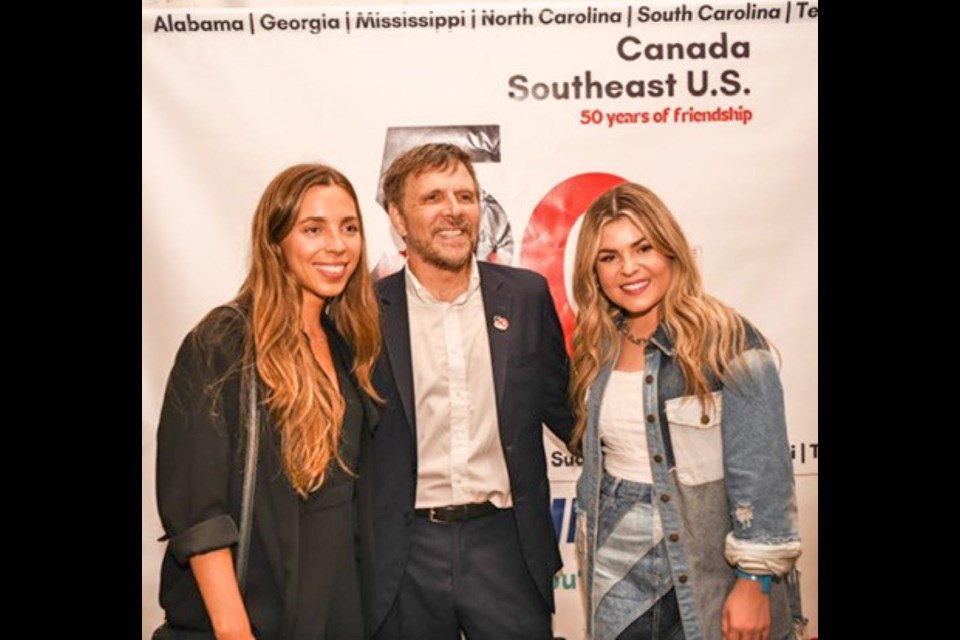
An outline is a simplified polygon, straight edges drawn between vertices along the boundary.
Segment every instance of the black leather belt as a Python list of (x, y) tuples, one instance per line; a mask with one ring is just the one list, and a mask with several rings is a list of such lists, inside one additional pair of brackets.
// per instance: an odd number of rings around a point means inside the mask
[(416, 516), (427, 518), (430, 522), (446, 524), (474, 519), (494, 514), (500, 509), (488, 501), (483, 503), (473, 503), (440, 507), (414, 509)]

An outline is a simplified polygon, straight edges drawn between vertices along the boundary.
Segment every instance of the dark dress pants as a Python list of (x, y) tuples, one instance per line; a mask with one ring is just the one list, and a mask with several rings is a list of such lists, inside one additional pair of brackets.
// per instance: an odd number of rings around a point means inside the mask
[(551, 615), (530, 574), (523, 556), (513, 510), (505, 509), (492, 515), (457, 523), (445, 524), (429, 522), (426, 518), (416, 517), (411, 526), (411, 551), (395, 602), (376, 635), (377, 640), (460, 640), (462, 631), (468, 640), (539, 640), (552, 638)]

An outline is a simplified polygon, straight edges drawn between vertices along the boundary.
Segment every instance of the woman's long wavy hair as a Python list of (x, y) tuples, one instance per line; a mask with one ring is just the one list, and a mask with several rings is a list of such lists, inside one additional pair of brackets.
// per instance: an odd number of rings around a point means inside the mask
[[(345, 176), (331, 167), (317, 164), (300, 164), (286, 169), (274, 178), (263, 193), (253, 219), (251, 267), (235, 301), (251, 305), (252, 342), (247, 345), (255, 354), (257, 370), (267, 389), (265, 400), (281, 435), (281, 457), (284, 470), (295, 491), (303, 497), (322, 483), (333, 459), (350, 472), (340, 454), (340, 438), (344, 408), (343, 399), (316, 361), (302, 326), (300, 287), (286, 265), (280, 243), (294, 227), (305, 193), (313, 186), (336, 186), (345, 190), (357, 206), (361, 236), (365, 238), (358, 200), (353, 186)], [(352, 370), (360, 386), (373, 398), (379, 399), (371, 382), (372, 372), (381, 347), (381, 337), (377, 304), (368, 267), (364, 241), (357, 267), (340, 295), (325, 302), (325, 313), (352, 348), (354, 355)]]
[(575, 256), (573, 291), (578, 310), (572, 342), (573, 356), (570, 395), (577, 417), (570, 448), (579, 451), (586, 428), (587, 416), (586, 395), (601, 369), (612, 362), (618, 350), (618, 324), (622, 310), (612, 304), (600, 288), (595, 267), (603, 228), (609, 223), (622, 218), (630, 220), (654, 247), (670, 259), (672, 268), (671, 282), (659, 308), (660, 320), (672, 337), (676, 351), (676, 359), (684, 378), (687, 395), (696, 395), (708, 405), (712, 403), (710, 377), (724, 381), (728, 363), (746, 347), (746, 330), (743, 320), (736, 311), (703, 291), (701, 277), (691, 248), (679, 225), (664, 203), (649, 189), (635, 183), (624, 183), (608, 190), (590, 205), (582, 223)]

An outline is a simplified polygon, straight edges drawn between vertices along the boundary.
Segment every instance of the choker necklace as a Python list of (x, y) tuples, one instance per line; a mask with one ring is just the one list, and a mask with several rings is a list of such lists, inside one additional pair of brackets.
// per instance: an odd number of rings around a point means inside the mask
[(630, 342), (635, 345), (640, 347), (644, 347), (648, 343), (648, 339), (635, 336), (629, 331), (625, 323), (620, 326), (619, 332)]

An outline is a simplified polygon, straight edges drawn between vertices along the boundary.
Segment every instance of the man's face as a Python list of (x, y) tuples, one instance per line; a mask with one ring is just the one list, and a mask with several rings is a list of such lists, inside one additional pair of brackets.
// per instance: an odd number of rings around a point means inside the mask
[(455, 166), (445, 169), (429, 169), (420, 174), (407, 176), (401, 208), (392, 203), (388, 209), (396, 232), (405, 240), (409, 256), (441, 269), (457, 272), (468, 265), (477, 243), (479, 232), (480, 208), (476, 184), (465, 166), (458, 162)]

